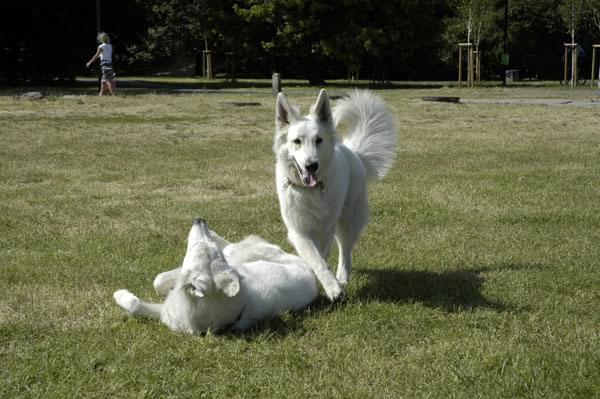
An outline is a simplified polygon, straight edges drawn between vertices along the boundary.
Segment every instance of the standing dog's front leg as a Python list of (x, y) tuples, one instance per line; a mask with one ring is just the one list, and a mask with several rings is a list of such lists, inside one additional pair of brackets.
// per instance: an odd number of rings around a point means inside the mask
[(335, 277), (313, 241), (305, 237), (290, 230), (288, 236), (290, 241), (294, 246), (299, 256), (303, 258), (311, 267), (320, 283), (324, 289), (327, 296), (331, 301), (339, 300), (343, 296), (343, 292), (339, 283)]

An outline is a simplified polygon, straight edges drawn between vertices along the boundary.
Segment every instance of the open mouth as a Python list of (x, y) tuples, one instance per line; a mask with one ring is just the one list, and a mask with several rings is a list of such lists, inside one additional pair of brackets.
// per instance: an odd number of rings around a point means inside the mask
[(313, 188), (317, 186), (319, 182), (315, 174), (311, 173), (304, 169), (300, 167), (300, 166), (294, 157), (291, 158), (295, 161), (294, 162), (295, 166), (301, 181), (304, 186)]

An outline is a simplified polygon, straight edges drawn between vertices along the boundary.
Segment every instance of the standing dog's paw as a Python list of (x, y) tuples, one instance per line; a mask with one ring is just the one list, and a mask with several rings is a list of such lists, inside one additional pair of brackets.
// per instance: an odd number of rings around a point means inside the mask
[(329, 299), (332, 303), (341, 302), (345, 301), (345, 294), (340, 285), (338, 285), (332, 290), (330, 290), (326, 291), (326, 294)]
[(137, 308), (139, 304), (139, 298), (129, 291), (125, 289), (122, 289), (114, 292), (113, 297), (119, 306), (120, 306), (124, 309), (129, 313), (133, 314)]
[(347, 301), (347, 297), (344, 291), (342, 291), (338, 296), (331, 300), (332, 304), (342, 304), (346, 302)]
[(338, 267), (338, 269), (336, 275), (336, 279), (341, 286), (345, 286), (348, 284), (349, 280), (349, 273), (344, 269)]

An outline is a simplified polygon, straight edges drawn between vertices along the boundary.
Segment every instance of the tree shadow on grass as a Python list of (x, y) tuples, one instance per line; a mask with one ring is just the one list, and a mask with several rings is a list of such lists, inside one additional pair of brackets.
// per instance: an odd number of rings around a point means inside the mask
[(364, 299), (403, 304), (410, 303), (419, 303), (432, 308), (438, 308), (448, 312), (458, 312), (467, 311), (477, 308), (484, 308), (500, 312), (510, 309), (508, 305), (486, 298), (481, 292), (484, 281), (483, 272), (487, 270), (482, 268), (445, 271), (441, 272), (402, 270), (398, 267), (387, 267), (379, 269), (356, 270), (357, 278), (363, 276), (366, 282), (362, 287), (358, 288), (357, 297)]

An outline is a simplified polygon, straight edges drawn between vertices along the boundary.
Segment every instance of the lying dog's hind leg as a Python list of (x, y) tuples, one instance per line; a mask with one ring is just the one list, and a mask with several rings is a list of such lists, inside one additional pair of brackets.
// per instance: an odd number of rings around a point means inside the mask
[(118, 305), (132, 315), (138, 317), (145, 317), (153, 319), (160, 319), (162, 308), (162, 304), (147, 303), (142, 301), (136, 296), (128, 290), (122, 289), (115, 292), (113, 296)]

